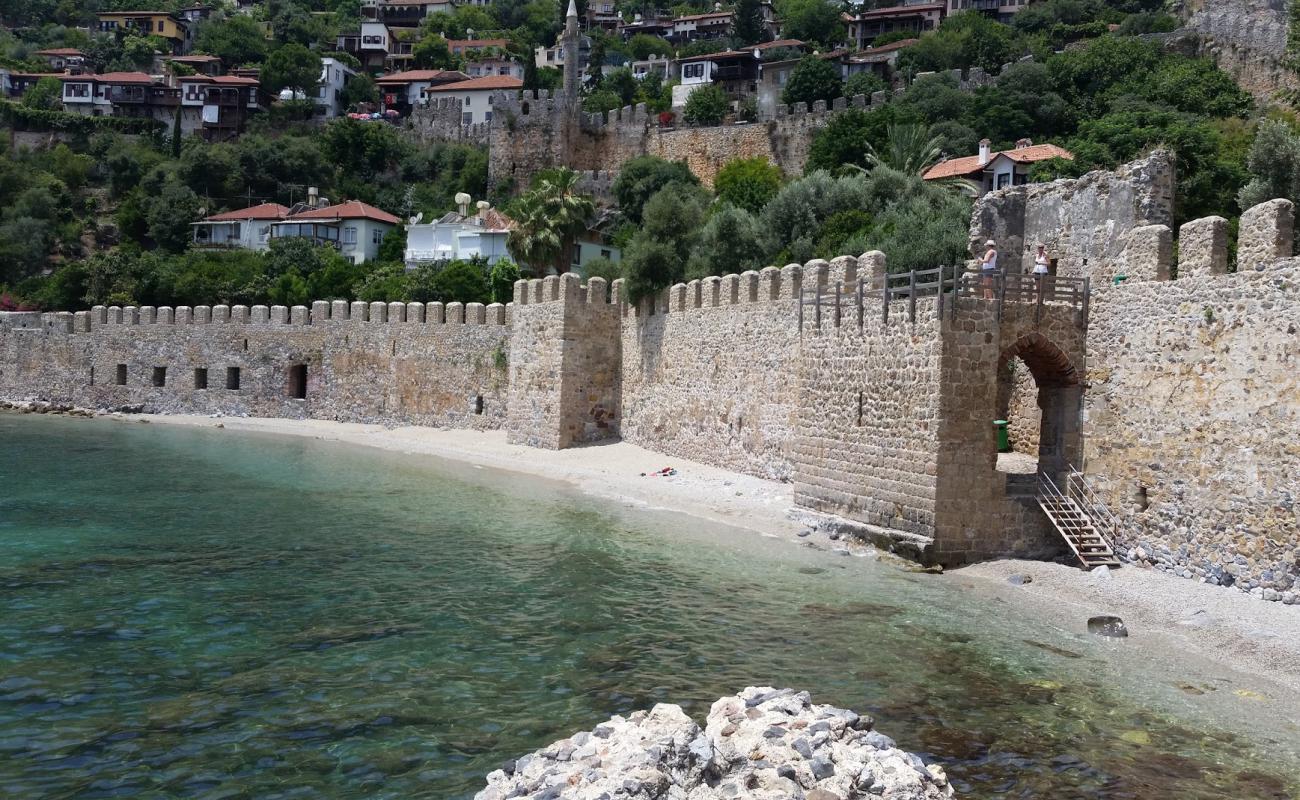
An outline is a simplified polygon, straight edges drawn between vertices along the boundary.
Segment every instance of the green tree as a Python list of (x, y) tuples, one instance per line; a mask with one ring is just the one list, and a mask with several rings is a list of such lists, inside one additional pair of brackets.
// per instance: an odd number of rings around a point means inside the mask
[(714, 84), (707, 84), (692, 91), (687, 100), (683, 113), (683, 118), (689, 123), (701, 125), (715, 125), (720, 124), (730, 108), (730, 102), (722, 89)]
[(884, 79), (872, 72), (863, 71), (853, 74), (843, 84), (843, 96), (851, 98), (858, 95), (863, 95), (869, 98), (874, 93), (880, 91), (886, 91), (890, 88)]
[(644, 207), (651, 197), (669, 184), (676, 183), (698, 186), (700, 182), (683, 161), (672, 162), (653, 156), (640, 156), (624, 163), (612, 186), (612, 191), (623, 216), (634, 225), (640, 225)]
[(919, 115), (899, 103), (891, 103), (881, 108), (869, 111), (852, 109), (833, 115), (826, 127), (814, 134), (810, 147), (807, 170), (836, 170), (849, 163), (866, 167), (868, 147), (881, 148), (887, 145), (887, 128), (891, 123), (919, 120)]
[(414, 46), (412, 50), (413, 65), (417, 68), (424, 69), (459, 70), (463, 65), (462, 61), (451, 53), (447, 40), (442, 35), (432, 34), (427, 36)]
[(715, 275), (724, 275), (762, 268), (767, 255), (762, 225), (756, 216), (745, 208), (726, 206), (714, 212), (702, 227), (692, 249), (684, 277), (689, 280)]
[(752, 213), (758, 213), (775, 195), (783, 182), (780, 168), (772, 164), (764, 157), (759, 156), (748, 159), (737, 159), (729, 162), (720, 169), (714, 179), (714, 190), (719, 200)]
[(905, 174), (920, 176), (940, 160), (942, 141), (931, 133), (926, 125), (918, 123), (889, 124), (886, 134), (889, 146), (879, 149), (868, 143), (867, 161), (872, 167), (883, 166)]
[(457, 260), (449, 263), (436, 272), (432, 281), (432, 301), (473, 303), (492, 303), (491, 290), (483, 268), (480, 264), (469, 261)]
[(603, 89), (615, 93), (619, 98), (622, 106), (633, 105), (637, 98), (642, 83), (637, 80), (630, 69), (625, 66), (612, 71), (604, 78)]
[(734, 46), (743, 47), (769, 41), (771, 38), (763, 21), (761, 5), (759, 0), (738, 0), (733, 10), (734, 18), (732, 37)]
[(380, 94), (373, 78), (365, 74), (356, 74), (349, 77), (345, 83), (340, 96), (340, 100), (344, 108), (353, 108), (362, 103), (374, 103), (379, 101)]
[(635, 302), (684, 279), (687, 262), (698, 237), (698, 231), (705, 217), (709, 200), (706, 192), (698, 186), (674, 182), (667, 185), (652, 196), (645, 205), (642, 226), (627, 245), (622, 262), (630, 299)]
[(556, 168), (541, 172), (530, 189), (516, 201), (513, 215), (517, 226), (508, 236), (507, 247), (515, 260), (535, 270), (552, 267), (559, 273), (566, 270), (576, 237), (586, 230), (587, 222), (595, 210), (591, 198), (577, 192), (579, 174), (567, 168)]
[(274, 51), (267, 60), (260, 75), (262, 86), (272, 93), (277, 93), (286, 88), (300, 92), (309, 97), (313, 94), (318, 83), (322, 70), (320, 57), (300, 44), (286, 44)]
[(811, 54), (802, 58), (792, 71), (782, 94), (782, 103), (789, 104), (804, 102), (810, 109), (815, 101), (822, 100), (829, 104), (836, 98), (841, 96), (843, 87), (837, 67), (830, 62), (816, 55)]
[(1028, 45), (1015, 30), (983, 16), (979, 11), (966, 11), (947, 17), (937, 30), (920, 38), (919, 42), (901, 51), (898, 60), (898, 69), (916, 71), (942, 71), (952, 69), (967, 69), (974, 66), (996, 73), (1003, 64), (1014, 61), (1027, 52)]
[(36, 109), (54, 110), (58, 108), (62, 92), (62, 83), (58, 78), (50, 77), (41, 78), (23, 94), (21, 103), (24, 107)]
[(188, 245), (191, 235), (190, 224), (198, 219), (201, 202), (198, 196), (184, 184), (169, 180), (158, 195), (151, 198), (146, 207), (145, 216), (148, 236), (161, 248), (174, 252), (180, 252)]
[(211, 19), (201, 24), (195, 43), (196, 52), (218, 56), (228, 67), (260, 63), (266, 58), (267, 42), (260, 25), (250, 15), (235, 14), (223, 19)]
[(583, 99), (582, 108), (589, 113), (601, 113), (619, 108), (622, 104), (619, 95), (612, 91), (601, 89), (590, 93)]
[(782, 30), (785, 37), (812, 43), (824, 48), (829, 48), (841, 42), (844, 36), (839, 7), (823, 0), (786, 0), (778, 4), (778, 12), (783, 24)]
[(645, 34), (635, 34), (628, 42), (627, 47), (636, 60), (647, 60), (652, 55), (667, 57), (673, 55), (673, 47), (668, 41), (662, 38)]
[(1251, 180), (1239, 191), (1238, 204), (1242, 210), (1278, 197), (1300, 202), (1300, 137), (1286, 124), (1278, 120), (1266, 120), (1260, 125), (1250, 149), (1247, 165)]
[(491, 302), (504, 304), (512, 301), (514, 283), (522, 277), (519, 267), (512, 260), (505, 258), (499, 258), (492, 266), (489, 272), (488, 278), (491, 294)]

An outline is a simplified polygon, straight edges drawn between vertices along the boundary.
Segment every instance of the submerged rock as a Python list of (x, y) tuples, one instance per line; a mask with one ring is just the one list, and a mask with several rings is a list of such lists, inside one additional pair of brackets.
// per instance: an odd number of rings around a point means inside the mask
[(1088, 621), (1087, 625), (1089, 632), (1097, 635), (1114, 638), (1123, 638), (1129, 635), (1126, 627), (1122, 619), (1116, 616), (1104, 615), (1091, 617)]
[(703, 730), (676, 705), (664, 704), (623, 717), (617, 715), (591, 731), (555, 743), (491, 773), (475, 800), (533, 797), (579, 800), (616, 797), (631, 800), (720, 800), (724, 798), (838, 800), (878, 797), (893, 800), (938, 800), (954, 794), (941, 768), (895, 747), (892, 740), (872, 730), (872, 720), (845, 709), (813, 704), (808, 692), (753, 687), (713, 703)]

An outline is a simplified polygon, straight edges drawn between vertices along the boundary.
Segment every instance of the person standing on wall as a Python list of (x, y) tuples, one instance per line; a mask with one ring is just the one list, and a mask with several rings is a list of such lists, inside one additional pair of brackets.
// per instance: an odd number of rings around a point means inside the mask
[(984, 299), (993, 299), (994, 278), (998, 269), (998, 253), (994, 239), (990, 239), (985, 242), (986, 251), (981, 260), (981, 282), (984, 288)]
[(1045, 245), (1040, 243), (1037, 246), (1032, 273), (1035, 278), (1036, 288), (1041, 292), (1045, 288), (1042, 284), (1047, 283), (1046, 289), (1050, 289), (1051, 285), (1049, 281), (1050, 271), (1050, 263), (1045, 251)]

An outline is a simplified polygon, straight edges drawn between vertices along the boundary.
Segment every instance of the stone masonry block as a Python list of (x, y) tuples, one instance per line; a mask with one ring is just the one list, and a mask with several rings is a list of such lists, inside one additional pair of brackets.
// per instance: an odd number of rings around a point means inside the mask
[(492, 303), (487, 306), (485, 310), (485, 316), (486, 324), (491, 325), (503, 325), (506, 321), (506, 308), (503, 304), (497, 303)]
[(156, 308), (152, 306), (141, 306), (139, 311), (141, 324), (155, 324), (156, 320)]
[(387, 304), (381, 301), (375, 301), (370, 303), (368, 321), (374, 323), (383, 323), (387, 322)]
[(369, 305), (363, 301), (353, 301), (350, 306), (350, 310), (349, 319), (354, 322), (364, 322), (368, 320)]
[(211, 307), (206, 305), (198, 305), (193, 308), (193, 324), (200, 325), (211, 324)]
[(309, 324), (309, 308), (304, 305), (295, 305), (290, 308), (290, 324), (297, 326), (303, 326)]
[(882, 251), (874, 250), (862, 254), (858, 259), (858, 276), (868, 281), (869, 285), (876, 286), (882, 284), (887, 271), (886, 256)]
[(405, 321), (405, 303), (394, 301), (387, 304), (387, 321), (395, 323), (400, 323)]
[(193, 309), (189, 306), (177, 306), (175, 309), (175, 325), (190, 325), (193, 321)]
[(601, 277), (596, 276), (588, 279), (584, 299), (588, 304), (601, 305), (607, 304), (608, 290), (608, 284), (607, 280)]
[(289, 317), (289, 308), (282, 305), (273, 305), (270, 309), (270, 323), (274, 325), (283, 325), (288, 323)]
[(1292, 257), (1294, 244), (1294, 203), (1284, 199), (1274, 199), (1250, 208), (1240, 216), (1237, 257), (1238, 272), (1257, 271), (1264, 270), (1277, 261)]
[(780, 299), (793, 299), (798, 298), (802, 287), (802, 265), (793, 263), (781, 268)]
[(415, 302), (407, 303), (405, 309), (405, 320), (409, 323), (419, 323), (421, 324), (425, 322), (425, 303), (417, 301)]
[(1128, 281), (1169, 280), (1173, 257), (1172, 231), (1166, 225), (1148, 225), (1134, 228), (1130, 232), (1121, 258)]
[[(269, 320), (269, 307), (265, 305), (254, 305), (251, 309), (251, 322), (255, 324), (266, 324)], [(178, 306), (177, 311), (177, 323), (181, 324), (182, 310), (188, 315), (188, 310)]]
[(212, 319), (213, 323), (222, 324), (228, 324), (230, 321), (230, 309), (228, 305), (220, 304), (212, 307)]
[(426, 324), (443, 324), (445, 321), (445, 307), (443, 303), (439, 302), (431, 302), (426, 304), (425, 311)]
[(331, 302), (330, 319), (334, 321), (347, 321), (350, 317), (349, 311), (350, 307), (348, 302), (344, 300), (336, 300)]
[(1228, 264), (1228, 221), (1217, 215), (1185, 222), (1179, 229), (1178, 250), (1178, 277), (1193, 277), (1226, 274)]
[(328, 321), (331, 317), (331, 305), (329, 301), (313, 301), (311, 305), (310, 320), (312, 324), (319, 324)]
[(766, 301), (776, 300), (780, 298), (782, 274), (781, 269), (774, 266), (769, 266), (762, 269), (759, 273), (760, 292), (761, 298)]
[(482, 303), (472, 302), (465, 306), (465, 323), (472, 325), (482, 325), (485, 321), (485, 307)]
[(463, 324), (465, 320), (464, 314), (465, 310), (464, 304), (457, 302), (452, 302), (445, 305), (445, 319), (447, 324)]
[(846, 286), (856, 282), (858, 259), (852, 256), (840, 256), (830, 260), (830, 270), (828, 278), (829, 284), (834, 285), (837, 281)]
[(559, 282), (555, 299), (562, 300), (565, 302), (578, 302), (581, 291), (581, 276), (573, 272), (567, 272), (559, 277)]

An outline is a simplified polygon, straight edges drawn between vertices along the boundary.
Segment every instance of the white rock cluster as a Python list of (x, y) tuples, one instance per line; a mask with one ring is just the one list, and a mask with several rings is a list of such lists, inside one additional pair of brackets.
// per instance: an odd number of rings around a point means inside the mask
[(616, 716), (594, 729), (554, 743), (490, 774), (475, 800), (526, 798), (533, 800), (804, 800), (853, 800), (866, 797), (894, 800), (937, 800), (954, 794), (941, 768), (897, 748), (891, 739), (873, 730), (872, 720), (845, 709), (813, 704), (807, 691), (752, 687), (714, 702), (703, 730), (676, 705), (664, 704), (623, 717)]

